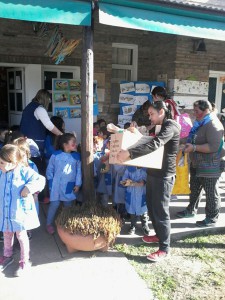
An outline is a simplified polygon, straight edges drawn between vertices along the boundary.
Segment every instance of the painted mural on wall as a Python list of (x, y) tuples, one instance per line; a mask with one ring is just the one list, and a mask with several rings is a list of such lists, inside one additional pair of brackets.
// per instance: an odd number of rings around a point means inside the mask
[(168, 82), (168, 91), (171, 93), (187, 94), (196, 95), (208, 95), (209, 82), (196, 81), (186, 80), (173, 79), (169, 79)]
[(193, 103), (196, 101), (201, 99), (206, 100), (208, 99), (208, 95), (209, 83), (207, 82), (195, 81), (189, 80), (169, 79), (168, 82), (168, 91), (171, 96), (176, 103), (180, 106), (186, 107), (184, 108), (187, 109), (192, 109), (193, 107)]

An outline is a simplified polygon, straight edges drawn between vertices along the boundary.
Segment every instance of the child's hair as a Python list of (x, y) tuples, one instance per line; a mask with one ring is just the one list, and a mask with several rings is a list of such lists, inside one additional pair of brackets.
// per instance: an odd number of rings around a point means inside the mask
[(75, 136), (73, 135), (75, 134), (69, 133), (65, 133), (62, 135), (58, 136), (58, 138), (56, 148), (57, 150), (61, 150), (64, 151), (64, 147), (63, 145), (68, 143), (71, 139), (75, 139), (76, 140)]
[(173, 119), (171, 111), (171, 107), (170, 105), (166, 106), (168, 105), (163, 101), (158, 101), (151, 103), (149, 107), (153, 107), (155, 110), (159, 112), (162, 109), (164, 109), (165, 113), (165, 117), (168, 119)]
[[(63, 118), (59, 116), (53, 116), (50, 118), (52, 123), (54, 124), (56, 128), (60, 130), (60, 131), (64, 133), (64, 127), (63, 129), (64, 122)], [(49, 133), (52, 139), (52, 143), (55, 148), (57, 143), (58, 137), (59, 136), (57, 136), (50, 131), (49, 132)]]
[(124, 125), (124, 129), (125, 129), (129, 128), (131, 123), (130, 122), (126, 122)]
[(0, 133), (4, 132), (5, 131), (9, 130), (9, 127), (5, 125), (1, 125), (3, 126), (0, 126)]
[(8, 145), (3, 146), (0, 151), (0, 158), (4, 161), (10, 163), (16, 164), (22, 162), (23, 158), (23, 157), (20, 150), (18, 146), (10, 144), (6, 144)]
[(0, 127), (0, 142), (3, 143), (4, 143), (5, 139), (5, 136), (9, 130), (8, 126), (4, 125)]
[(80, 142), (77, 146), (77, 152), (81, 154), (81, 144)]
[[(104, 119), (100, 119), (96, 122), (99, 124), (100, 128), (103, 127), (107, 126), (106, 125), (106, 121)], [(101, 123), (105, 123), (105, 125), (101, 125)]]
[(152, 91), (152, 95), (161, 97), (165, 100), (167, 97), (167, 93), (164, 87), (158, 86), (156, 86)]
[(4, 144), (7, 144), (11, 143), (16, 139), (21, 137), (25, 137), (24, 136), (19, 130), (15, 130), (15, 131), (10, 129), (6, 134), (5, 137)]
[(26, 138), (22, 137), (18, 138), (13, 141), (12, 142), (13, 145), (17, 145), (22, 153), (21, 152), (22, 156), (25, 154), (27, 159), (27, 164), (25, 165), (28, 165), (28, 159), (31, 157), (30, 148)]
[(93, 124), (93, 128), (96, 128), (94, 127), (99, 126), (99, 123), (98, 122), (94, 122)]
[(51, 122), (62, 132), (64, 132), (63, 125), (64, 125), (64, 121), (62, 117), (56, 116), (52, 116), (51, 118)]
[(101, 151), (103, 146), (103, 141), (104, 143), (103, 137), (99, 136), (95, 136), (93, 137), (94, 151)]

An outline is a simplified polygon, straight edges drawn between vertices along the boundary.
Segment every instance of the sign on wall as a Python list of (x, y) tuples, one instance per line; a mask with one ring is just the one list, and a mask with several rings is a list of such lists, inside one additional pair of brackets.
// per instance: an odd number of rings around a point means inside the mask
[[(71, 131), (75, 131), (77, 135), (78, 140), (80, 140), (81, 128), (81, 80), (79, 79), (52, 79), (52, 101), (53, 115), (62, 117), (65, 123), (65, 127), (67, 132)], [(97, 85), (97, 81), (94, 81), (93, 94), (93, 115), (96, 116), (98, 115), (98, 108)]]

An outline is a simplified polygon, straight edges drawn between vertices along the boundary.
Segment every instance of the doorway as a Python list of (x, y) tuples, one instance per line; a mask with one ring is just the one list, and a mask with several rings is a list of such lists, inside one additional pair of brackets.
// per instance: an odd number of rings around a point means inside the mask
[(210, 71), (209, 76), (209, 85), (208, 100), (211, 102), (215, 103), (215, 107), (217, 108), (219, 113), (224, 112), (222, 111), (225, 107), (225, 72), (217, 71)]

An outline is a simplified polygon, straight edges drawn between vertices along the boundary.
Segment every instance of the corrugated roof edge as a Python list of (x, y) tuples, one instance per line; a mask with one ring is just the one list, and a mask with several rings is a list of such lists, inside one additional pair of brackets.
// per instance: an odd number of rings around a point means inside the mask
[(169, 5), (173, 5), (175, 7), (184, 7), (202, 9), (209, 11), (219, 12), (220, 13), (224, 13), (225, 11), (225, 1), (221, 4), (222, 1), (218, 0), (208, 0), (207, 3), (202, 3), (202, 1), (190, 0), (186, 1), (182, 0), (154, 0), (150, 2), (153, 3), (161, 3)]

